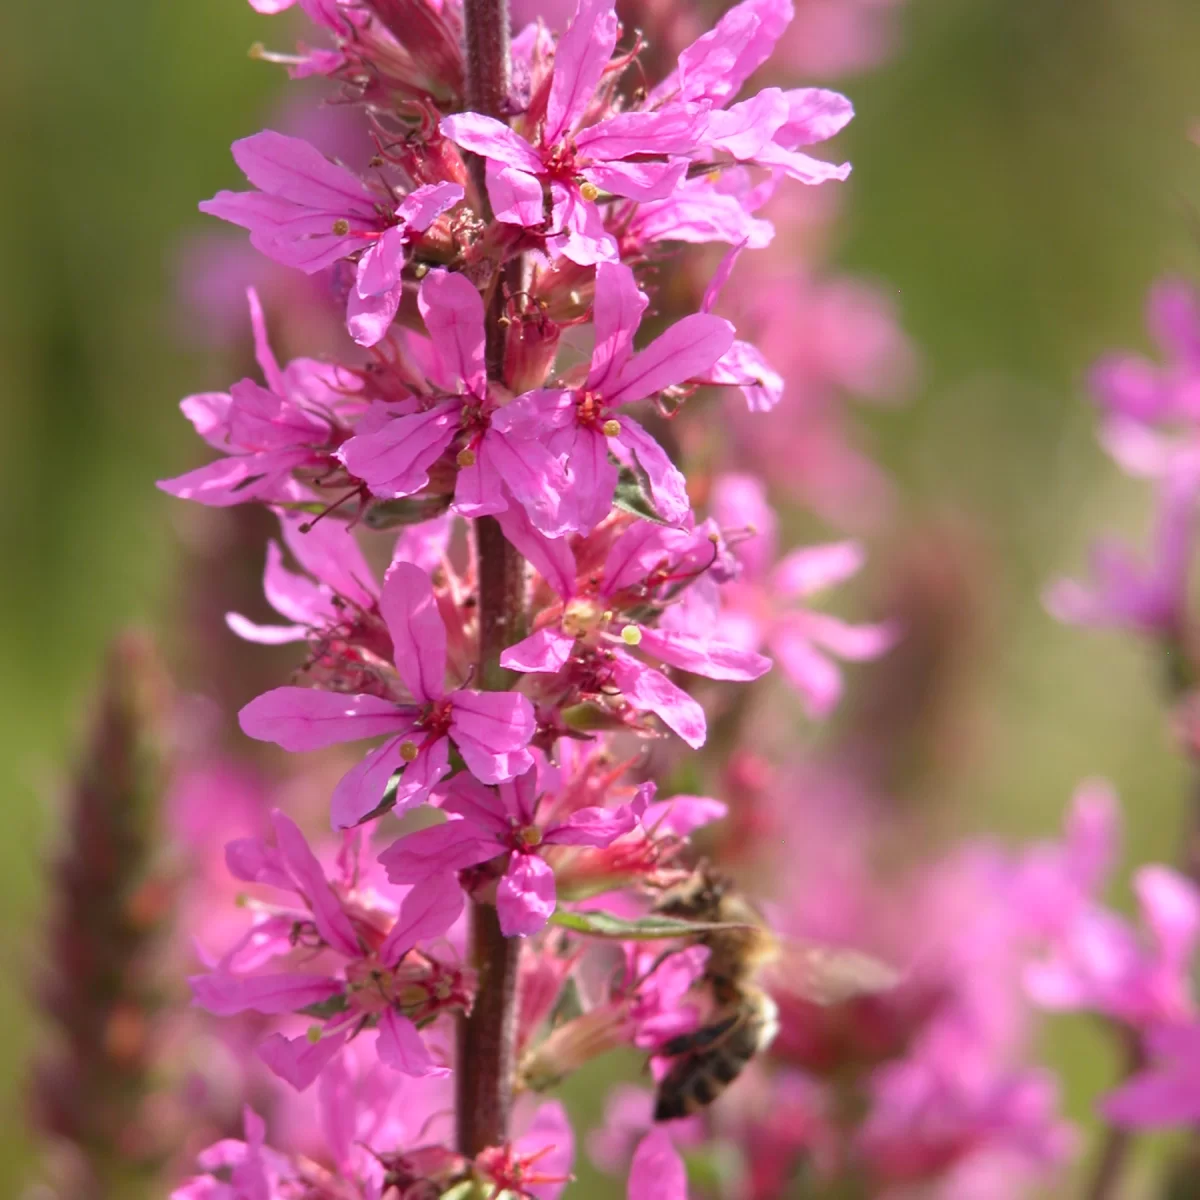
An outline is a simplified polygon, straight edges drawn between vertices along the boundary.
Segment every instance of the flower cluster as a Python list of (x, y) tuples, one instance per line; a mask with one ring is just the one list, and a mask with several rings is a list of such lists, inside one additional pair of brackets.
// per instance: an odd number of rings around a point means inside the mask
[[(747, 685), (768, 675), (775, 657), (810, 715), (827, 716), (842, 690), (838, 661), (879, 657), (900, 633), (892, 624), (854, 624), (808, 609), (809, 596), (858, 572), (864, 550), (848, 540), (777, 556), (776, 520), (762, 484), (744, 475), (689, 478), (683, 444), (717, 388), (737, 397), (751, 419), (764, 419), (785, 388), (764, 354), (713, 309), (739, 257), (771, 242), (775, 227), (756, 212), (772, 198), (846, 178), (850, 167), (811, 156), (853, 116), (847, 99), (823, 88), (748, 87), (791, 21), (791, 0), (744, 0), (664, 64), (618, 19), (612, 0), (581, 0), (557, 37), (539, 20), (504, 38), (502, 4), (484, 18), (425, 0), (300, 0), (326, 45), (277, 56), (295, 78), (325, 77), (374, 147), (368, 158), (336, 162), (305, 138), (269, 129), (234, 143), (233, 156), (251, 189), (219, 192), (200, 209), (248, 231), (252, 247), (278, 268), (315, 279), (337, 305), (340, 353), (279, 363), (267, 334), (278, 307), (247, 291), (258, 378), (184, 400), (183, 412), (218, 457), (159, 486), (172, 495), (212, 506), (265, 505), (281, 529), (268, 548), (262, 588), (281, 625), (229, 612), (228, 628), (248, 642), (304, 648), (292, 680), (256, 696), (238, 714), (243, 734), (294, 753), (324, 752), (336, 775), (327, 800), (332, 835), (313, 839), (264, 796), (252, 832), (224, 846), (246, 923), (230, 941), (224, 919), (205, 930), (204, 969), (190, 980), (196, 1006), (232, 1022), (251, 1060), (318, 1105), (323, 1142), (267, 1135), (260, 1108), (246, 1109), (243, 1138), (206, 1149), (180, 1198), (436, 1196), (479, 1184), (503, 1194), (554, 1198), (570, 1177), (574, 1138), (561, 1106), (531, 1100), (605, 1051), (625, 1046), (650, 1054), (660, 1077), (705, 1040), (720, 988), (702, 932), (742, 926), (716, 916), (669, 917), (662, 899), (695, 878), (692, 836), (726, 814), (723, 802), (658, 786), (683, 745), (699, 751), (723, 710), (706, 681)], [(665, 320), (663, 274), (685, 245), (728, 248), (691, 310)], [(503, 1029), (487, 1063), (473, 1030)], [(439, 1124), (455, 1085), (457, 1138)], [(292, 7), (286, 0), (251, 0), (265, 14)]]

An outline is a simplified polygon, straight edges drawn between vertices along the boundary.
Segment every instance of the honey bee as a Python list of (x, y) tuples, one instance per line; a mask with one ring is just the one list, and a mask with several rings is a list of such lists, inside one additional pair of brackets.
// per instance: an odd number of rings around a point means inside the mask
[(714, 1008), (705, 1023), (693, 1031), (668, 1040), (656, 1053), (674, 1060), (659, 1085), (653, 1119), (660, 1122), (690, 1115), (709, 1105), (735, 1081), (755, 1056), (767, 1050), (779, 1029), (777, 1005), (760, 983), (774, 971), (786, 972), (787, 987), (815, 1003), (830, 1005), (893, 987), (899, 976), (883, 963), (852, 951), (779, 941), (762, 916), (728, 878), (702, 865), (687, 880), (665, 890), (654, 905), (655, 912), (700, 924), (723, 926), (698, 932), (695, 939), (710, 951), (700, 986), (709, 990)]

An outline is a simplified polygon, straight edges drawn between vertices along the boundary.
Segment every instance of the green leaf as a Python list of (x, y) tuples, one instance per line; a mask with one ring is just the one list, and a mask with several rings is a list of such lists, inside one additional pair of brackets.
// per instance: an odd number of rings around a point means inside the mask
[(317, 1002), (298, 1010), (300, 1014), (319, 1019), (326, 1019), (346, 1011), (350, 1005), (345, 995), (335, 995), (323, 1001)]
[(748, 928), (744, 923), (711, 923), (687, 921), (652, 913), (631, 921), (602, 911), (577, 912), (557, 909), (550, 919), (551, 923), (585, 935), (622, 940), (657, 940), (687, 937), (710, 931)]
[(662, 525), (670, 525), (658, 513), (650, 498), (649, 481), (634, 455), (634, 467), (621, 466), (613, 500), (614, 505), (643, 519)]
[(373, 503), (364, 513), (363, 522), (369, 529), (384, 530), (421, 523), (436, 518), (448, 510), (452, 499), (450, 494), (435, 493), (405, 497)]

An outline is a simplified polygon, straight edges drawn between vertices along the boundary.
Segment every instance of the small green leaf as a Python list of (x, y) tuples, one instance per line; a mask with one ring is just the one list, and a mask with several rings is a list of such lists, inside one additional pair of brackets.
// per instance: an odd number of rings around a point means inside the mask
[(319, 1019), (326, 1019), (346, 1011), (350, 1005), (345, 995), (335, 995), (323, 1001), (317, 1002), (298, 1010), (300, 1014)]
[(635, 467), (621, 466), (613, 500), (615, 506), (641, 518), (662, 525), (670, 525), (658, 513), (650, 498), (649, 481), (634, 455)]
[(451, 494), (433, 493), (377, 502), (371, 505), (364, 514), (363, 521), (368, 528), (375, 530), (387, 530), (397, 527), (418, 524), (435, 518), (447, 511), (452, 500)]
[(577, 912), (557, 909), (550, 919), (551, 923), (585, 935), (622, 940), (659, 940), (694, 936), (706, 932), (746, 928), (744, 923), (711, 923), (687, 921), (658, 914), (651, 914), (631, 920), (600, 911)]

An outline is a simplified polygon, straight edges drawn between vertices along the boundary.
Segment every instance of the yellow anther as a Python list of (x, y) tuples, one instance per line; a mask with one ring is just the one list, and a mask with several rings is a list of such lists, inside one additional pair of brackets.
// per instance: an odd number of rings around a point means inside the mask
[(414, 761), (419, 755), (419, 748), (413, 741), (404, 741), (400, 747), (400, 756), (405, 762), (410, 763)]
[(473, 450), (468, 447), (459, 451), (456, 457), (457, 465), (461, 468), (468, 468), (474, 466), (477, 461), (477, 455)]
[(642, 639), (642, 632), (639, 627), (632, 625), (627, 625), (621, 631), (621, 639), (627, 645), (633, 647), (639, 645)]
[(335, 235), (340, 237), (348, 235), (350, 231), (350, 225), (348, 220), (344, 218), (339, 218), (334, 221), (332, 230)]
[(521, 841), (526, 845), (532, 847), (539, 845), (542, 840), (542, 835), (540, 830), (535, 826), (527, 826), (521, 830), (519, 836)]
[(619, 436), (621, 429), (618, 420), (610, 418), (603, 423), (602, 431), (606, 437), (615, 437)]
[(428, 274), (429, 268), (428, 264), (424, 263), (417, 263), (413, 270), (414, 275), (417, 280), (421, 280)]
[(310, 1025), (306, 1031), (306, 1037), (307, 1041), (313, 1044), (317, 1044), (322, 1039), (322, 1028), (318, 1025)]
[(591, 182), (584, 182), (580, 187), (580, 193), (583, 198), (588, 201), (595, 201), (599, 195), (599, 188)]

